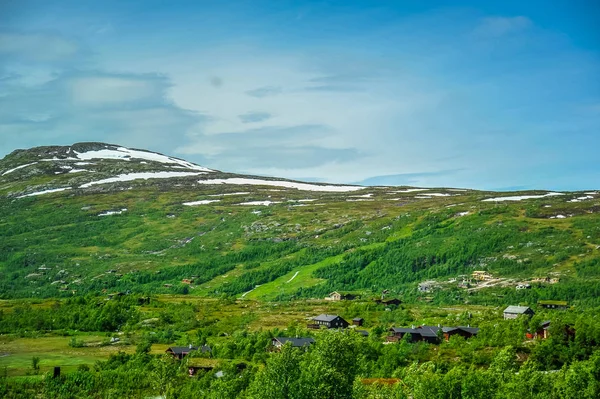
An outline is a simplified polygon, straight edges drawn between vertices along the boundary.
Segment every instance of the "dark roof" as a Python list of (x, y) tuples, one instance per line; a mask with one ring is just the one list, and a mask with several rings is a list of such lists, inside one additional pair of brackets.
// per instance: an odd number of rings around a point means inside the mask
[(308, 346), (316, 342), (313, 338), (299, 338), (279, 337), (275, 337), (274, 340), (276, 340), (282, 344), (286, 344), (286, 343), (290, 342), (293, 347), (299, 347)]
[(205, 345), (201, 347), (192, 346), (174, 347), (169, 347), (166, 352), (171, 352), (175, 354), (186, 354), (200, 349), (202, 353), (207, 352), (211, 352), (211, 347)]
[(417, 328), (417, 330), (422, 336), (427, 337), (437, 337), (437, 335), (438, 331), (442, 328), (435, 326), (421, 326)]
[(390, 329), (390, 330), (396, 333), (416, 333), (416, 330), (412, 328), (396, 328), (394, 327)]
[(479, 332), (479, 328), (471, 327), (460, 326), (456, 327), (449, 327), (427, 326), (425, 325), (414, 328), (391, 328), (390, 330), (396, 333), (404, 333), (417, 334), (423, 337), (437, 337), (438, 332), (441, 330), (445, 333), (451, 332), (457, 330), (462, 330), (471, 334), (475, 335)]
[(314, 321), (321, 321), (330, 322), (334, 320), (340, 316), (336, 315), (332, 315), (322, 314), (313, 318)]
[(479, 328), (472, 327), (468, 326), (467, 327), (463, 326), (460, 326), (456, 327), (443, 327), (442, 329), (444, 333), (447, 333), (452, 332), (457, 330), (461, 330), (472, 334), (475, 335), (479, 332)]
[(546, 320), (541, 323), (541, 327), (544, 329), (546, 329), (550, 327), (551, 321), (552, 320)]
[(418, 334), (424, 337), (437, 337), (437, 333), (440, 329), (440, 327), (434, 326), (420, 326), (416, 328), (391, 328), (392, 331), (396, 333), (403, 333)]
[(370, 336), (369, 335), (368, 331), (364, 330), (354, 330), (358, 333), (366, 337)]

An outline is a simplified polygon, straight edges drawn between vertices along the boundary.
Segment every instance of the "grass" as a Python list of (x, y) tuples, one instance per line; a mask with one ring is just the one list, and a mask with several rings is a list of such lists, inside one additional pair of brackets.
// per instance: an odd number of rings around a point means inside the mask
[(78, 348), (73, 348), (69, 346), (70, 337), (54, 336), (47, 336), (35, 338), (18, 338), (7, 336), (0, 337), (0, 368), (6, 367), (9, 376), (26, 375), (33, 372), (32, 365), (32, 357), (40, 357), (40, 373), (52, 370), (56, 365), (67, 371), (72, 371), (82, 364), (93, 365), (96, 361), (108, 359), (110, 354), (120, 351), (131, 352), (135, 350), (134, 346), (121, 344), (104, 346), (98, 345), (108, 337), (94, 334), (83, 334), (76, 337), (89, 345), (95, 345)]

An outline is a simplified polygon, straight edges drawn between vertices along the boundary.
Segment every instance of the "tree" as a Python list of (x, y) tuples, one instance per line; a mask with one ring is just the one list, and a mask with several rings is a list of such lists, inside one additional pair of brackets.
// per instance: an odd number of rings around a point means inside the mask
[(296, 391), (299, 389), (298, 382), (300, 375), (300, 368), (301, 354), (300, 350), (291, 346), (291, 343), (287, 343), (281, 348), (281, 352), (275, 353), (267, 360), (266, 367), (259, 372), (250, 387), (250, 398), (265, 399), (284, 399), (293, 398)]
[(32, 357), (32, 369), (37, 373), (38, 373), (40, 368), (39, 364), (40, 362), (40, 358), (36, 356)]
[(357, 359), (360, 345), (358, 334), (350, 334), (342, 332), (328, 332), (322, 334), (314, 347), (307, 354), (301, 363), (300, 389), (298, 398), (316, 398), (339, 399), (352, 397), (353, 385), (358, 369)]

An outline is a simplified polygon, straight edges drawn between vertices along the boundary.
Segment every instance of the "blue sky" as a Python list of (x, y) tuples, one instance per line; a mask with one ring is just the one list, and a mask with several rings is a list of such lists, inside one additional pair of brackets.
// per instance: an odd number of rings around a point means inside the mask
[(467, 187), (483, 189), (543, 189), (571, 190), (600, 188), (600, 4), (595, 0), (555, 1), (450, 2), (444, 1), (102, 1), (52, 1), (6, 0), (0, 2), (0, 157), (18, 148), (85, 141), (103, 141), (162, 152), (225, 171), (332, 182)]

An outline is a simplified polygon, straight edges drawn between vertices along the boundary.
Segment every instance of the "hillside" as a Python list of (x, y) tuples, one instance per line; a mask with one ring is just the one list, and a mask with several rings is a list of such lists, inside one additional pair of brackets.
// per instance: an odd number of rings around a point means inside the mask
[[(306, 183), (222, 172), (152, 152), (99, 143), (80, 143), (67, 147), (42, 147), (15, 151), (0, 161), (0, 295), (4, 298), (35, 297), (63, 297), (99, 292), (180, 293), (201, 296), (229, 296), (266, 300), (300, 297), (321, 297), (334, 290), (350, 291), (371, 297), (385, 290), (408, 301), (425, 296), (432, 301), (476, 303), (513, 300), (560, 299), (578, 302), (593, 301), (600, 277), (600, 195), (597, 191), (556, 193), (543, 191), (502, 193), (450, 188), (372, 187)], [(486, 271), (493, 277), (484, 283), (468, 280), (474, 270)], [(532, 290), (514, 290), (518, 283), (532, 283)], [(424, 281), (431, 281), (422, 293), (416, 287)]]

